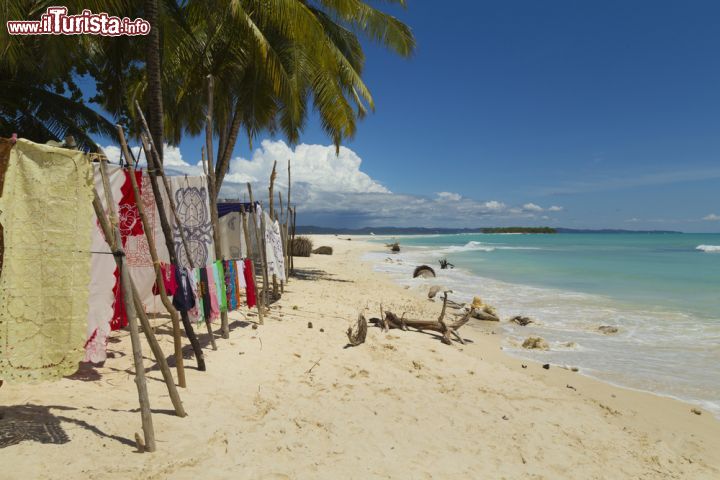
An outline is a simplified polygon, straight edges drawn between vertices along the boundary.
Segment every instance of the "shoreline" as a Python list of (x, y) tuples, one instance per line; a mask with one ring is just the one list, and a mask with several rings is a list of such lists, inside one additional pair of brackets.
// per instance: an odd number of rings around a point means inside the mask
[[(375, 271), (386, 275), (401, 286), (408, 286), (423, 296), (432, 284), (443, 284), (455, 291), (453, 301), (470, 302), (474, 294), (493, 299), (489, 303), (500, 310), (504, 342), (503, 347), (507, 354), (517, 358), (544, 363), (548, 362), (562, 368), (578, 367), (583, 375), (611, 385), (680, 401), (707, 410), (720, 421), (720, 398), (715, 396), (713, 391), (701, 390), (712, 385), (712, 377), (699, 377), (700, 384), (688, 383), (680, 386), (669, 383), (669, 379), (678, 372), (667, 372), (667, 380), (658, 375), (650, 382), (629, 370), (618, 370), (618, 364), (608, 365), (595, 362), (633, 341), (637, 334), (642, 334), (641, 326), (632, 323), (628, 326), (608, 320), (592, 319), (592, 311), (612, 310), (615, 316), (632, 320), (637, 316), (660, 315), (665, 322), (673, 319), (669, 315), (686, 314), (679, 306), (665, 305), (650, 314), (648, 309), (658, 305), (640, 306), (625, 299), (614, 298), (606, 294), (565, 289), (561, 287), (530, 284), (482, 275), (460, 265), (451, 270), (437, 270), (438, 278), (412, 279), (411, 273), (414, 267), (422, 264), (431, 265), (439, 258), (447, 255), (443, 251), (463, 253), (462, 248), (443, 244), (433, 247), (425, 245), (410, 245), (403, 248), (400, 254), (391, 254), (379, 243), (369, 242), (377, 247), (365, 254), (366, 259), (373, 262)], [(550, 350), (546, 352), (522, 349), (520, 345), (527, 336), (542, 336), (551, 344)], [(505, 320), (514, 315), (528, 315), (537, 322), (525, 328), (512, 325)], [(598, 335), (597, 328), (601, 325), (618, 325), (622, 332), (615, 335)], [(696, 358), (690, 368), (704, 371), (700, 364), (706, 359)], [(539, 298), (530, 304), (516, 300), (523, 297)], [(477, 248), (482, 252), (495, 250), (495, 244), (486, 244), (487, 250)], [(496, 299), (498, 290), (512, 293)], [(554, 320), (561, 315), (565, 320), (558, 325)], [(375, 240), (374, 237), (358, 237), (359, 240)], [(584, 315), (588, 315), (587, 322), (578, 322)], [(673, 321), (676, 329), (684, 323)], [(545, 312), (549, 307), (554, 314)], [(528, 249), (532, 247), (508, 247)], [(688, 385), (696, 390), (687, 390)]]
[[(380, 306), (417, 318), (437, 318), (440, 304), (396, 284), (360, 257), (376, 245), (355, 237), (351, 242), (334, 236), (313, 236), (316, 246), (333, 246), (334, 255), (295, 259), (296, 274), (262, 326), (252, 329), (257, 320), (254, 314), (231, 312), (232, 330), (229, 341), (217, 337), (218, 350), (205, 349), (208, 372), (196, 372), (193, 359), (186, 359), (187, 388), (179, 391), (189, 416), (181, 419), (166, 413), (170, 405), (160, 374), (148, 358), (145, 362), (158, 446), (156, 454), (135, 454), (131, 437), (140, 427), (135, 386), (131, 376), (130, 343), (126, 331), (112, 332), (109, 359), (103, 367), (85, 367), (78, 374), (55, 383), (29, 385), (5, 384), (0, 390), (0, 425), (24, 412), (64, 430), (68, 441), (53, 445), (30, 441), (0, 448), (0, 463), (12, 466), (12, 471), (0, 471), (0, 478), (201, 478), (498, 478), (717, 478), (720, 474), (720, 422), (707, 412), (696, 416), (684, 402), (613, 386), (560, 368), (544, 369), (535, 362), (515, 358), (502, 351), (498, 326), (472, 322), (460, 330), (468, 345), (442, 345), (435, 335), (393, 330), (386, 334), (371, 326), (365, 344), (347, 349), (346, 329), (362, 308), (369, 307), (369, 318)], [(172, 353), (172, 338), (166, 334), (168, 319), (154, 320), (164, 352)]]

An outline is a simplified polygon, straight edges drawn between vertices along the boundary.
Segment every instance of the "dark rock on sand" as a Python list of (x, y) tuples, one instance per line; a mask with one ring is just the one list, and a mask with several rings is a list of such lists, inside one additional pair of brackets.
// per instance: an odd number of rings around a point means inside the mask
[(312, 251), (313, 254), (326, 255), (332, 255), (333, 251), (332, 247), (328, 246), (322, 246)]
[(528, 317), (520, 316), (514, 316), (516, 317), (512, 317), (509, 321), (515, 323), (521, 326), (526, 326), (531, 323), (534, 323), (534, 321)]
[(598, 331), (606, 335), (616, 334), (619, 330), (618, 327), (612, 326), (604, 326), (606, 325), (598, 327)]

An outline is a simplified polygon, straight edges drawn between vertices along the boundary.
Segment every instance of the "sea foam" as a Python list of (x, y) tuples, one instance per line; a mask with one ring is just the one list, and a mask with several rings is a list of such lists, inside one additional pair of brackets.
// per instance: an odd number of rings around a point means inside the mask
[(720, 253), (720, 246), (718, 245), (700, 245), (696, 247), (696, 250), (702, 251), (708, 253)]

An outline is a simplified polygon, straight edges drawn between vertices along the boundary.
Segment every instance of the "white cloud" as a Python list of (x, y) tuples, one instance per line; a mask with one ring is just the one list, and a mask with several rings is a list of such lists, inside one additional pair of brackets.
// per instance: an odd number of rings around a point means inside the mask
[[(492, 199), (480, 201), (462, 197), (459, 193), (443, 191), (432, 197), (392, 192), (380, 182), (362, 171), (362, 159), (351, 149), (342, 146), (337, 154), (334, 146), (300, 144), (294, 148), (281, 141), (264, 140), (249, 159), (239, 157), (233, 158), (221, 190), (221, 197), (248, 200), (246, 183), (251, 182), (256, 199), (266, 204), (269, 179), (273, 164), (277, 160), (276, 190), (286, 196), (287, 188), (287, 161), (291, 161), (292, 185), (292, 201), (298, 208), (299, 215), (324, 224), (343, 224), (357, 227), (386, 225), (403, 226), (424, 226), (469, 227), (503, 224), (504, 219), (509, 222), (519, 219), (530, 220), (537, 219), (535, 213), (543, 211), (542, 207), (529, 203), (521, 207), (508, 205), (501, 201)], [(194, 165), (185, 160), (177, 147), (165, 146), (164, 157), (168, 173), (200, 175), (204, 170), (199, 162)], [(107, 146), (105, 151), (111, 161), (118, 162), (121, 153), (117, 146)]]
[(542, 212), (543, 208), (533, 203), (527, 203), (522, 207), (524, 211), (530, 212)]
[(715, 214), (713, 213), (703, 217), (703, 220), (708, 221), (720, 221), (720, 215)]
[[(163, 153), (164, 161), (164, 165), (168, 167), (190, 167), (192, 166), (183, 159), (182, 154), (179, 148), (171, 145), (165, 144)], [(113, 145), (109, 145), (102, 148), (111, 163), (119, 163), (121, 152), (120, 147)], [(140, 163), (146, 165), (144, 154), (140, 155), (140, 146), (133, 147), (130, 147), (132, 153), (136, 158), (140, 158)]]
[(560, 206), (552, 206), (548, 208), (549, 213), (550, 212), (559, 212), (564, 210), (564, 207)]
[(259, 182), (267, 182), (275, 161), (277, 161), (278, 175), (276, 182), (281, 187), (287, 187), (287, 162), (291, 161), (292, 184), (303, 183), (311, 186), (314, 192), (379, 193), (391, 193), (388, 189), (360, 170), (361, 158), (349, 148), (341, 147), (337, 156), (334, 146), (300, 144), (294, 150), (283, 141), (263, 140), (260, 148), (255, 150), (251, 160), (238, 157), (232, 159), (226, 180), (234, 183)]
[(461, 200), (462, 196), (461, 195), (457, 193), (447, 192), (439, 192), (435, 195), (437, 195), (437, 200), (440, 201), (449, 201), (456, 202)]

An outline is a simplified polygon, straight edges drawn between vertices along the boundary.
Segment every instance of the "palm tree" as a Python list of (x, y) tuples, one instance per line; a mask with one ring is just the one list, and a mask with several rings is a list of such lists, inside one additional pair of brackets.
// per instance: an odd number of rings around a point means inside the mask
[[(0, 31), (0, 84), (3, 94), (0, 98), (0, 134), (7, 135), (17, 132), (20, 136), (39, 142), (51, 140), (61, 140), (68, 135), (74, 136), (80, 146), (91, 149), (98, 149), (91, 134), (114, 135), (113, 126), (104, 116), (86, 105), (76, 80), (84, 71), (83, 67), (84, 59), (82, 42), (77, 37), (55, 36), (10, 36), (3, 27)], [(56, 2), (49, 0), (6, 0), (0, 10), (0, 22), (4, 25), (7, 20), (36, 19)], [(85, 2), (75, 1), (66, 2), (69, 8), (78, 8), (81, 4), (87, 8), (120, 7), (126, 3), (119, 1), (98, 1)]]
[[(372, 96), (361, 78), (365, 57), (357, 34), (378, 42), (403, 56), (412, 55), (415, 43), (411, 30), (397, 19), (378, 10), (359, 0), (274, 0), (270, 2), (259, 0), (191, 0), (183, 10), (190, 31), (178, 41), (166, 42), (163, 51), (163, 60), (167, 137), (172, 142), (178, 142), (184, 134), (199, 134), (203, 126), (205, 97), (202, 93), (204, 79), (209, 73), (215, 77), (214, 121), (219, 143), (216, 172), (218, 193), (228, 167), (241, 127), (251, 140), (264, 130), (272, 132), (281, 131), (291, 143), (297, 142), (306, 120), (310, 99), (319, 113), (323, 127), (336, 145), (356, 134), (356, 120), (374, 108)], [(135, 98), (148, 85), (136, 84)], [(389, 1), (404, 6), (404, 0)]]

